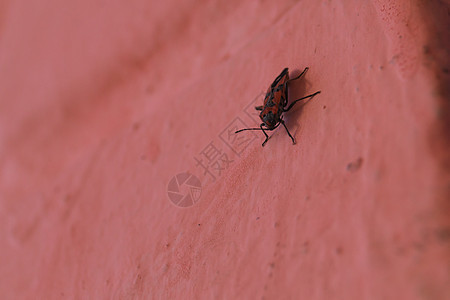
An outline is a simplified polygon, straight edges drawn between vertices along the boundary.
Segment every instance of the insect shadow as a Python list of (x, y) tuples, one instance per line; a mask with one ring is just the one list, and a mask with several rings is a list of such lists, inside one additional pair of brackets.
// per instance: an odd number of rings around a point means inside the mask
[[(286, 124), (288, 128), (293, 128), (293, 136), (295, 137), (300, 129), (300, 120), (303, 113), (304, 107), (313, 99), (315, 95), (305, 99), (301, 101), (297, 104), (293, 106), (289, 112), (283, 116)], [(310, 82), (302, 76), (302, 80), (298, 80), (293, 84), (288, 85), (288, 94), (290, 100), (295, 99), (301, 98), (306, 92), (308, 86), (311, 86)], [(302, 70), (294, 69), (291, 73), (294, 78), (301, 74)]]

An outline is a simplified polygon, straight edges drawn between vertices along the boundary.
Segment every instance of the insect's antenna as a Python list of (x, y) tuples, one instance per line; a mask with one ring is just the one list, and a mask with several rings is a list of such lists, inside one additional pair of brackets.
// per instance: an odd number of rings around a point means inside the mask
[(247, 130), (262, 130), (262, 128), (247, 128), (243, 129), (236, 131), (234, 132), (236, 133)]

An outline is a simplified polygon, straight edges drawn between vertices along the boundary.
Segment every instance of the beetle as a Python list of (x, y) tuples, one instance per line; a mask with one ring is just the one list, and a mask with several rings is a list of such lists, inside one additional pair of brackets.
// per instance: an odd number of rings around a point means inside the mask
[(264, 101), (264, 105), (255, 107), (256, 110), (261, 111), (259, 116), (263, 123), (261, 123), (259, 128), (247, 128), (234, 131), (237, 133), (247, 130), (261, 130), (265, 135), (265, 139), (262, 145), (264, 147), (269, 138), (265, 130), (271, 131), (277, 128), (281, 124), (283, 125), (292, 141), (295, 145), (295, 141), (285, 124), (283, 117), (283, 113), (288, 111), (298, 102), (305, 99), (310, 98), (320, 93), (320, 90), (314, 93), (303, 97), (294, 101), (288, 106), (288, 86), (290, 82), (301, 78), (309, 68), (307, 67), (296, 77), (289, 80), (289, 73), (288, 68), (284, 68), (282, 72), (276, 78), (267, 90)]

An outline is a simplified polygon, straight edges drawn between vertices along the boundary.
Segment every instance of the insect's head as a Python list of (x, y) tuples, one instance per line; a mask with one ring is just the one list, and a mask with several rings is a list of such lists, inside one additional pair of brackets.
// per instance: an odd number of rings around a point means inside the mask
[(260, 116), (265, 125), (270, 129), (275, 127), (276, 124), (276, 122), (277, 124), (275, 115), (272, 111), (268, 110), (270, 111), (263, 111)]

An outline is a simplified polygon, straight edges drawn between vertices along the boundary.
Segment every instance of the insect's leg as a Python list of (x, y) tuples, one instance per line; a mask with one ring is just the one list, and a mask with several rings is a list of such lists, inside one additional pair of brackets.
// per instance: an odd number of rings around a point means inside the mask
[(266, 138), (265, 139), (262, 145), (263, 147), (267, 141), (268, 141), (269, 137), (265, 131), (263, 127), (264, 123), (262, 123), (259, 128), (249, 128), (241, 129), (234, 132), (237, 133), (247, 130), (262, 130)]
[(263, 148), (264, 147), (269, 138), (269, 137), (263, 128), (264, 123), (261, 123), (260, 127), (263, 132), (264, 133), (266, 138), (265, 139), (263, 143), (262, 144)]
[(295, 144), (295, 140), (294, 139), (290, 133), (286, 125), (285, 124), (284, 120), (281, 119), (280, 122), (282, 124), (286, 130), (288, 134), (292, 140), (293, 144)]
[(288, 80), (287, 83), (291, 81), (299, 79), (303, 74), (304, 76), (304, 73), (310, 68), (306, 67), (301, 73), (301, 74), (294, 78)]
[(292, 102), (287, 109), (284, 109), (285, 112), (290, 110), (297, 102), (305, 99), (310, 98), (320, 93), (322, 91), (317, 91), (319, 92), (316, 92), (310, 95), (303, 97)]
[(263, 110), (263, 106), (256, 106), (255, 109), (261, 111)]

